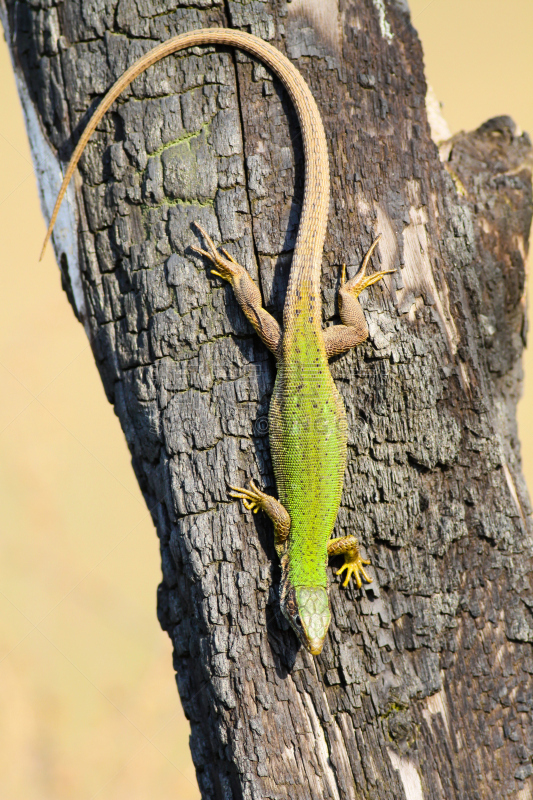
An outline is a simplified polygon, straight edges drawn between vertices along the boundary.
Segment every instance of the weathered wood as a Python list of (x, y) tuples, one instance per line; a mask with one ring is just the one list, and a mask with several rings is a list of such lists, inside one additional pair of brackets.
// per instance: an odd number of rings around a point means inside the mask
[[(371, 335), (368, 343), (334, 362), (333, 373), (347, 406), (350, 436), (345, 489), (336, 535), (356, 533), (373, 561), (374, 582), (363, 591), (331, 584), (333, 620), (325, 650), (316, 660), (304, 652), (280, 615), (277, 594), (279, 574), (269, 523), (228, 501), (225, 480), (240, 485), (251, 476), (273, 488), (265, 420), (275, 367), (238, 308), (231, 294), (189, 250), (197, 240), (190, 224), (196, 219), (258, 278), (268, 310), (281, 312), (303, 187), (302, 149), (294, 113), (281, 87), (262, 66), (240, 53), (201, 50), (165, 60), (137, 80), (102, 123), (80, 165), (80, 176), (55, 245), (69, 297), (87, 330), (104, 383), (131, 448), (133, 464), (160, 536), (163, 574), (159, 597), (159, 620), (174, 642), (178, 689), (192, 727), (191, 748), (203, 798), (388, 800), (531, 798), (533, 789), (532, 514), (521, 474), (515, 415), (525, 334), (524, 267), (531, 210), (530, 140), (503, 117), (436, 147), (427, 125), (421, 48), (403, 0), (295, 0), (291, 3), (202, 0), (109, 0), (99, 3), (0, 0), (7, 40), (13, 53), (37, 159), (58, 174), (54, 158), (66, 161), (93, 105), (125, 67), (158, 41), (192, 28), (227, 24), (265, 37), (292, 58), (313, 88), (329, 136), (333, 197), (323, 267), (324, 318), (334, 321), (340, 264), (345, 260), (351, 277), (375, 234), (381, 231), (380, 266), (399, 270), (385, 288), (373, 287), (363, 299)], [(42, 177), (41, 188), (47, 204), (56, 187)], [(77, 239), (69, 235), (68, 214), (78, 227)]]

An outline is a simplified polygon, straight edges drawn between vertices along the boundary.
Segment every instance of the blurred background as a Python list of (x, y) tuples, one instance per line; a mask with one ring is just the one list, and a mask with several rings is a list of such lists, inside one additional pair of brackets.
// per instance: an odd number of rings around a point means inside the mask
[[(169, 638), (160, 629), (155, 615), (155, 594), (160, 575), (157, 537), (134, 477), (118, 420), (106, 401), (83, 329), (75, 319), (60, 285), (59, 272), (50, 247), (42, 264), (36, 263), (45, 232), (23, 122), (4, 39), (0, 43), (0, 240), (1, 244), (0, 393), (0, 793), (3, 800), (147, 800), (197, 800), (199, 795), (188, 747), (188, 725), (180, 707), (174, 679)], [(409, 0), (413, 20), (424, 45), (427, 77), (441, 103), (451, 132), (473, 129), (491, 116), (510, 114), (521, 128), (533, 133), (533, 2), (526, 0)], [(518, 413), (526, 478), (533, 489), (533, 431), (529, 421), (533, 407), (533, 350), (525, 354), (525, 391)]]

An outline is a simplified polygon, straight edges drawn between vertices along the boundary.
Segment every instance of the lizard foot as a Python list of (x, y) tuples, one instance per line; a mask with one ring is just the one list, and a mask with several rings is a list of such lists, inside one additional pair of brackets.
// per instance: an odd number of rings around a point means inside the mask
[(396, 272), (396, 270), (385, 270), (377, 272), (369, 276), (366, 276), (366, 270), (371, 257), (375, 249), (381, 238), (381, 233), (372, 244), (365, 256), (361, 268), (356, 276), (350, 280), (346, 282), (346, 266), (343, 264), (341, 279), (341, 287), (348, 291), (356, 298), (361, 294), (364, 289), (380, 280), (386, 275)]
[(232, 284), (239, 274), (244, 273), (244, 268), (240, 266), (236, 260), (224, 248), (220, 248), (224, 254), (224, 257), (220, 255), (213, 241), (206, 231), (201, 227), (199, 223), (195, 222), (194, 224), (203, 237), (207, 244), (208, 251), (192, 245), (191, 249), (210, 260), (218, 269), (211, 269), (211, 274), (215, 275), (227, 281)]
[(330, 540), (328, 544), (328, 556), (332, 556), (340, 554), (344, 554), (345, 562), (336, 573), (338, 575), (342, 574), (346, 569), (346, 575), (342, 585), (346, 588), (353, 574), (358, 589), (362, 587), (362, 583), (361, 576), (368, 583), (372, 582), (372, 579), (365, 570), (364, 566), (370, 565), (371, 561), (363, 559), (359, 550), (358, 542), (354, 536), (348, 536)]
[(246, 489), (229, 485), (231, 497), (242, 500), (244, 507), (256, 514), (258, 510), (262, 510), (269, 516), (274, 525), (275, 543), (276, 548), (284, 545), (289, 535), (291, 521), (288, 512), (280, 502), (273, 497), (260, 490), (251, 479), (249, 483), (250, 489)]
[(233, 498), (242, 500), (243, 504), (247, 510), (251, 510), (254, 514), (265, 507), (267, 499), (271, 499), (270, 496), (264, 493), (254, 484), (253, 480), (250, 480), (249, 484), (251, 488), (247, 489), (239, 487), (235, 487), (228, 484), (230, 489), (229, 495)]
[(206, 250), (193, 245), (192, 250), (210, 260), (215, 268), (211, 268), (211, 273), (229, 282), (233, 289), (235, 297), (245, 315), (252, 326), (269, 349), (278, 357), (282, 335), (280, 327), (276, 319), (263, 308), (261, 294), (259, 289), (245, 268), (241, 266), (229, 252), (222, 248), (220, 254), (211, 238), (198, 222), (193, 223), (206, 242)]

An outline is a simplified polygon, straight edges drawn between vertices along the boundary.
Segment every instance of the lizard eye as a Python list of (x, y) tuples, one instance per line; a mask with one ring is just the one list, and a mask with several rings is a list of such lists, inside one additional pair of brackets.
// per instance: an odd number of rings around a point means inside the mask
[(299, 615), (297, 613), (293, 619), (295, 625), (300, 628), (301, 626), (301, 619)]

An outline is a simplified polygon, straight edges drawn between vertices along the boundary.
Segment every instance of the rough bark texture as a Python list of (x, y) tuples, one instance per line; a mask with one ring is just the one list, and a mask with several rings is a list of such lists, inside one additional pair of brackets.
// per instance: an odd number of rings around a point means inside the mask
[(275, 366), (225, 287), (188, 248), (198, 241), (190, 224), (197, 219), (258, 279), (267, 308), (280, 315), (302, 197), (303, 163), (299, 130), (287, 97), (264, 68), (238, 52), (203, 50), (166, 59), (141, 77), (108, 114), (81, 161), (77, 197), (79, 267), (55, 245), (71, 300), (80, 274), (77, 310), (87, 330), (109, 399), (114, 404), (132, 452), (133, 464), (160, 537), (163, 577), (159, 593), (159, 620), (174, 642), (178, 689), (192, 728), (191, 747), (203, 798), (429, 800), (533, 797), (533, 619), (531, 511), (521, 472), (515, 418), (525, 326), (524, 265), (531, 212), (530, 143), (506, 117), (492, 120), (472, 134), (460, 134), (437, 150), (427, 125), (421, 48), (403, 0), (274, 0), (243, 2), (212, 0), (2, 0), (6, 32), (16, 65), (54, 153), (65, 162), (95, 102), (128, 65), (155, 43), (185, 30), (214, 25), (237, 27), (268, 39), (290, 57), (306, 77), (322, 112), (329, 142), (333, 195), (323, 266), (324, 320), (335, 321), (339, 266), (346, 260), (350, 277), (377, 232), (384, 234), (378, 257), (382, 268), (398, 268), (388, 288), (374, 287), (364, 298), (370, 341), (331, 365), (349, 419), (349, 452), (343, 501), (335, 535), (356, 533), (373, 562), (374, 582), (362, 592), (331, 579), (333, 623), (323, 654), (315, 660), (301, 649), (280, 614), (277, 593), (279, 573), (269, 522), (228, 501), (225, 480), (242, 485), (250, 476), (273, 488), (266, 419)]

